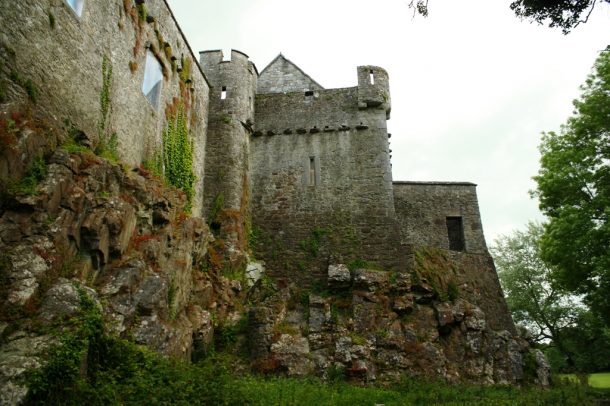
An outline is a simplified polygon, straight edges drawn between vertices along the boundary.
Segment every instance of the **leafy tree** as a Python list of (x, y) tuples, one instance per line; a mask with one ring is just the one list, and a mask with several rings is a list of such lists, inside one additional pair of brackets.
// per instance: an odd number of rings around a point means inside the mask
[[(550, 27), (556, 27), (561, 28), (564, 34), (568, 33), (574, 28), (582, 23), (586, 23), (597, 3), (610, 3), (610, 0), (514, 0), (509, 6), (519, 18), (526, 19), (536, 22), (540, 24), (548, 23)], [(412, 0), (407, 4), (414, 12), (426, 17), (428, 16), (428, 0)]]
[(575, 111), (558, 133), (552, 132), (543, 134), (541, 146), (541, 167), (536, 177), (537, 189), (534, 193), (540, 199), (540, 208), (549, 219), (541, 239), (541, 258), (553, 266), (553, 277), (561, 286), (574, 293), (584, 295), (584, 302), (610, 327), (610, 107), (610, 51), (601, 52), (594, 66), (594, 71), (581, 88), (582, 92), (580, 99), (574, 101)]
[(526, 327), (533, 335), (533, 339), (540, 343), (552, 340), (552, 345), (557, 347), (562, 356), (566, 358), (573, 365), (573, 354), (563, 341), (564, 331), (574, 326), (584, 309), (574, 296), (567, 295), (555, 286), (551, 278), (552, 270), (540, 259), (539, 241), (544, 231), (542, 224), (529, 222), (525, 231), (515, 231), (511, 236), (502, 236), (494, 242), (491, 251), (498, 269), (498, 274), (507, 298), (508, 305), (516, 322)]
[[(598, 372), (610, 370), (610, 330), (600, 318), (588, 311), (582, 313), (574, 325), (567, 328), (562, 331), (562, 344), (568, 351), (571, 355), (570, 361), (572, 361), (574, 365), (562, 364), (558, 364), (550, 357), (552, 366), (559, 370), (562, 369), (568, 371), (572, 369), (583, 372)], [(558, 360), (565, 362), (565, 358)], [(550, 351), (545, 351), (548, 355)]]
[(536, 22), (540, 24), (548, 23), (550, 27), (556, 27), (561, 28), (564, 34), (569, 33), (571, 29), (575, 28), (581, 23), (586, 23), (591, 13), (598, 2), (602, 2), (610, 3), (610, 0), (516, 0), (511, 3), (510, 7), (518, 17), (528, 19)]

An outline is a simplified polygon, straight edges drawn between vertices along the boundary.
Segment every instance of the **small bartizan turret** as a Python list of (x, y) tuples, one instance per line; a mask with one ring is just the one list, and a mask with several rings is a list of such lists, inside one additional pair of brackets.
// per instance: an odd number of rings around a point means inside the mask
[(369, 66), (360, 66), (357, 68), (358, 74), (358, 104), (360, 109), (375, 108), (384, 109), (388, 120), (390, 118), (391, 102), (389, 87), (389, 78), (387, 72), (381, 67), (367, 65)]

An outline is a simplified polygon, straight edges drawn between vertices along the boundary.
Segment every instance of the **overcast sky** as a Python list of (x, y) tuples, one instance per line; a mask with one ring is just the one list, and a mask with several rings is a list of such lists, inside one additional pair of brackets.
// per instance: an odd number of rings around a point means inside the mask
[(523, 227), (528, 220), (542, 219), (536, 203), (527, 192), (535, 187), (531, 177), (538, 173), (538, 147), (541, 131), (558, 130), (572, 111), (572, 103), (600, 51), (610, 44), (610, 7), (600, 4), (587, 23), (565, 37), (560, 31), (518, 20), (509, 8), (510, 0), (429, 0), (429, 18), (413, 17), (406, 0), (224, 0), (212, 1), (168, 0), (194, 52), (211, 49), (236, 49), (248, 54), (260, 72), (280, 51), (326, 88), (348, 87), (357, 85), (356, 65), (378, 65), (389, 72), (392, 103), (392, 117), (388, 124), (391, 141), (394, 180), (450, 181), (476, 182), (485, 235), (489, 244), (498, 236)]

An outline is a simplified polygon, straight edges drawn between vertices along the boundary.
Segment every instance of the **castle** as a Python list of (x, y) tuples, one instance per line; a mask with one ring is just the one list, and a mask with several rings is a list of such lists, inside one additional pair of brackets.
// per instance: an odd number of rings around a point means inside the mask
[[(85, 0), (36, 0), (14, 3), (0, 10), (0, 104), (5, 112), (18, 105), (36, 105), (36, 113), (65, 128), (84, 146), (113, 145), (128, 173), (144, 173), (143, 164), (155, 162), (168, 151), (169, 136), (182, 136), (178, 163), (189, 175), (179, 179), (190, 199), (191, 223), (172, 211), (171, 200), (150, 203), (120, 195), (116, 207), (105, 202), (103, 214), (83, 214), (67, 206), (73, 221), (62, 239), (82, 256), (90, 255), (93, 271), (130, 272), (143, 276), (127, 289), (134, 292), (149, 279), (157, 302), (144, 322), (137, 314), (137, 302), (124, 314), (111, 309), (123, 290), (107, 290), (110, 318), (119, 313), (121, 332), (132, 327), (140, 341), (161, 352), (188, 358), (196, 340), (212, 340), (211, 311), (229, 317), (238, 286), (193, 271), (206, 253), (202, 218), (207, 224), (224, 259), (238, 268), (259, 259), (278, 286), (354, 288), (344, 316), (331, 317), (332, 298), (308, 295), (308, 309), (288, 316), (286, 303), (277, 315), (260, 303), (251, 310), (250, 338), (258, 356), (286, 357), (286, 368), (306, 375), (316, 369), (322, 377), (333, 362), (340, 362), (364, 379), (374, 379), (377, 368), (394, 379), (404, 370), (456, 380), (508, 383), (523, 380), (522, 357), (529, 350), (526, 342), (518, 338), (484, 239), (474, 184), (463, 182), (413, 182), (393, 180), (387, 126), (392, 111), (388, 72), (377, 66), (357, 66), (357, 86), (327, 90), (280, 53), (261, 73), (243, 52), (203, 51), (196, 58), (165, 0), (112, 0), (110, 4)], [(0, 190), (5, 190), (12, 180), (21, 178), (41, 154), (48, 158), (57, 148), (56, 138), (42, 136), (20, 129), (19, 154), (0, 149)], [(105, 269), (115, 259), (122, 267), (129, 240), (152, 232), (157, 249), (141, 254), (157, 261), (154, 269), (142, 260), (136, 268)], [(135, 188), (143, 178), (121, 186), (103, 179), (87, 185), (89, 201)], [(273, 338), (273, 325), (293, 323), (298, 334)], [(70, 187), (62, 184), (56, 198), (90, 175), (82, 164)], [(4, 230), (0, 242), (11, 249), (16, 240)], [(346, 334), (350, 331), (367, 343), (366, 351)], [(303, 351), (296, 359), (290, 349), (296, 341)], [(0, 219), (14, 227), (19, 227), (8, 214)], [(85, 220), (93, 217), (99, 226), (95, 231)], [(117, 213), (117, 207), (124, 207), (124, 220)], [(352, 263), (357, 271), (349, 273), (346, 264)], [(213, 298), (212, 289), (217, 293), (222, 306)], [(347, 344), (353, 355), (344, 357)], [(178, 248), (172, 238), (187, 245)], [(171, 234), (188, 226), (183, 234)]]
[[(357, 68), (357, 86), (343, 89), (325, 89), (280, 53), (260, 74), (243, 53), (234, 50), (226, 61), (221, 51), (206, 51), (199, 54), (202, 68), (211, 85), (204, 185), (204, 216), (208, 216), (221, 195), (227, 208), (243, 213), (244, 195), (249, 195), (248, 203), (253, 225), (259, 227), (267, 237), (260, 251), (272, 268), (287, 277), (297, 269), (286, 258), (299, 257), (299, 242), (306, 241), (313, 228), (335, 235), (326, 254), (342, 256), (344, 261), (362, 258), (397, 270), (414, 245), (480, 253), (487, 252), (479, 216), (474, 184), (433, 182), (393, 182), (386, 120), (390, 118), (391, 104), (388, 74), (378, 66), (361, 66)], [(284, 254), (281, 261), (274, 259), (273, 250), (280, 249)], [(224, 227), (236, 230), (230, 220)]]
[[(316, 229), (335, 235), (323, 255), (339, 255), (347, 261), (359, 258), (397, 269), (415, 245), (479, 253), (486, 253), (474, 183), (393, 182), (386, 120), (390, 117), (391, 105), (388, 75), (380, 66), (362, 66), (357, 68), (357, 87), (327, 90), (281, 54), (260, 72), (244, 53), (233, 50), (229, 56), (219, 51), (202, 51), (198, 63), (165, 1), (119, 2), (113, 6), (99, 5), (94, 2), (41, 0), (5, 8), (0, 32), (6, 58), (11, 60), (10, 51), (15, 52), (15, 68), (38, 86), (39, 102), (55, 118), (70, 121), (94, 142), (98, 138), (116, 134), (121, 160), (135, 166), (159, 153), (168, 116), (166, 109), (178, 100), (185, 106), (192, 145), (194, 182), (193, 215), (205, 217), (223, 237), (232, 253), (245, 247), (243, 227), (254, 227), (262, 232), (265, 243), (260, 246), (260, 257), (281, 273), (289, 275), (301, 255), (299, 245)], [(284, 253), (281, 263), (273, 252), (280, 249), (297, 259), (291, 264)], [(100, 97), (109, 98), (105, 112), (100, 107)]]

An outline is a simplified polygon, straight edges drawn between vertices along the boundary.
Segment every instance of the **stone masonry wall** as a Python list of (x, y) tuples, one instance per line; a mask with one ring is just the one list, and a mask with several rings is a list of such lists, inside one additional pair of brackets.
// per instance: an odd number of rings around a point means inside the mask
[(248, 216), (250, 187), (249, 174), (250, 168), (249, 161), (251, 124), (254, 118), (254, 97), (258, 74), (254, 65), (244, 53), (232, 50), (230, 61), (223, 61), (222, 51), (208, 51), (199, 53), (201, 64), (212, 85), (211, 89), (209, 127), (206, 149), (207, 154), (206, 165), (206, 176), (204, 180), (204, 214), (219, 232), (221, 236), (229, 245), (229, 251), (241, 251), (245, 250), (244, 231)]
[(488, 253), (483, 233), (476, 193), (476, 185), (469, 183), (433, 182), (394, 182), (394, 201), (398, 220), (400, 224), (402, 242), (416, 246), (423, 246), (449, 249), (448, 231), (446, 221), (446, 217), (462, 217), (465, 245), (465, 251), (472, 253)]
[(400, 267), (403, 256), (397, 237), (398, 229), (395, 221), (385, 113), (379, 109), (358, 110), (357, 88), (315, 91), (313, 96), (306, 96), (303, 92), (284, 94), (258, 94), (256, 100), (255, 133), (251, 141), (252, 189), (252, 216), (255, 226), (260, 227), (263, 234), (258, 254), (282, 275), (289, 274), (295, 279), (294, 270), (308, 270), (301, 277), (312, 277), (318, 272), (325, 272), (329, 258), (340, 253), (345, 261), (363, 259), (389, 267)]
[(308, 90), (320, 90), (324, 88), (316, 82), (301, 70), (294, 64), (280, 54), (261, 72), (261, 77), (258, 83), (257, 93), (283, 93), (296, 92)]
[[(45, 109), (51, 117), (61, 121), (68, 120), (93, 140), (97, 139), (101, 115), (100, 101), (103, 90), (102, 65), (105, 57), (112, 68), (111, 82), (108, 87), (109, 109), (104, 128), (107, 134), (116, 133), (118, 137), (120, 159), (132, 165), (137, 165), (144, 159), (150, 157), (160, 149), (161, 135), (166, 123), (164, 108), (176, 98), (182, 98), (192, 106), (191, 135), (194, 142), (194, 172), (200, 182), (203, 177), (204, 150), (207, 124), (208, 86), (185, 39), (165, 2), (160, 0), (147, 0), (139, 17), (137, 8), (129, 1), (114, 0), (109, 2), (85, 1), (81, 17), (77, 16), (64, 0), (33, 0), (25, 2), (17, 2), (0, 9), (0, 45), (15, 57), (15, 72), (25, 79), (31, 79), (37, 90), (37, 104)], [(144, 75), (147, 47), (154, 51), (165, 72), (157, 109), (150, 104), (141, 90)], [(190, 74), (181, 84), (179, 70), (183, 68), (183, 59), (192, 61)], [(201, 207), (201, 188), (197, 188), (193, 204), (193, 213), (198, 214)]]

